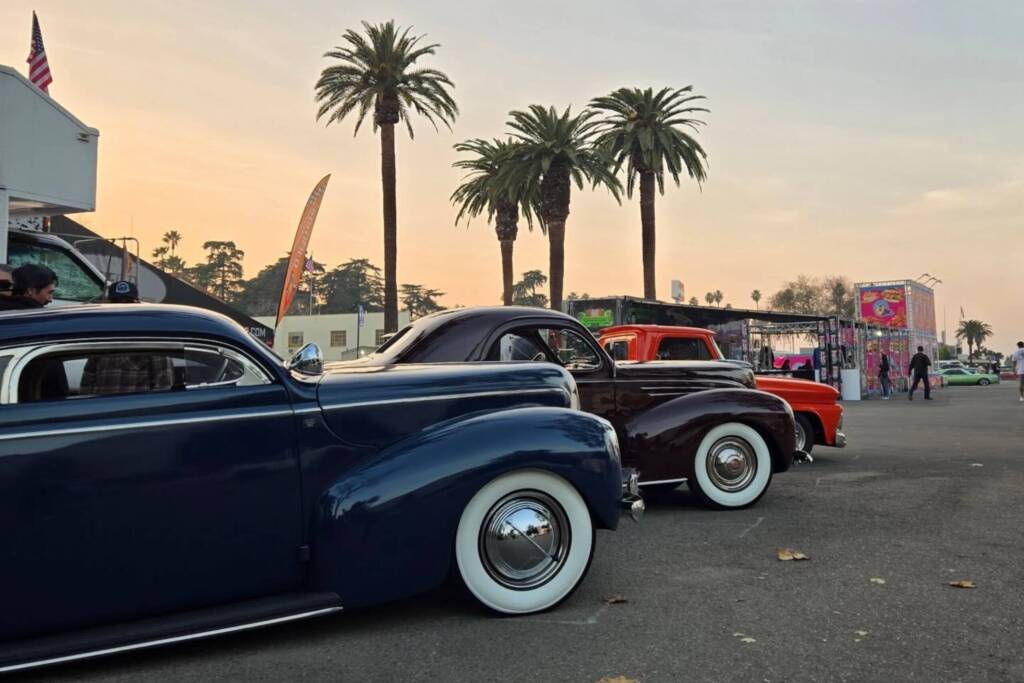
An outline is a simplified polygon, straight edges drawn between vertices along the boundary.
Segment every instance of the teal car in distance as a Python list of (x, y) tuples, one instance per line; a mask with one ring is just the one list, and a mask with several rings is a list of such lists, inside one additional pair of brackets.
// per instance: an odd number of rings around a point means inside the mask
[(946, 385), (976, 385), (985, 386), (999, 383), (999, 376), (991, 373), (983, 373), (971, 370), (959, 368), (951, 368), (939, 371), (939, 374), (944, 378)]

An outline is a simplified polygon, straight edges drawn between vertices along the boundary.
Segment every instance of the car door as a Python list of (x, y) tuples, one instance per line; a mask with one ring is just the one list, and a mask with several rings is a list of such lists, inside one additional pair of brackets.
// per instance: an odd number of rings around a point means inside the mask
[(294, 447), (293, 417), (287, 389), (265, 368), (237, 348), (170, 341), (108, 340), (47, 344), (0, 351), (0, 526), (6, 553), (0, 567), (0, 640), (208, 606), (296, 589), (301, 582), (299, 477)]
[(615, 422), (616, 402), (613, 363), (598, 345), (592, 335), (574, 328), (549, 321), (539, 321), (533, 324), (519, 322), (501, 331), (489, 349), (486, 359), (514, 361), (529, 360), (553, 362), (563, 366), (574, 376), (579, 392), (581, 409)]

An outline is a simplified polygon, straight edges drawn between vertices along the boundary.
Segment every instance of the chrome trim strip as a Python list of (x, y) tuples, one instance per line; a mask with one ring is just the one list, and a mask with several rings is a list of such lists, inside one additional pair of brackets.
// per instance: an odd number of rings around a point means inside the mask
[(312, 406), (314, 407), (294, 409), (292, 412), (297, 415), (307, 414), (314, 413), (320, 413), (322, 409), (318, 406)]
[(142, 428), (161, 427), (182, 424), (192, 424), (273, 417), (293, 415), (294, 411), (289, 409), (246, 413), (227, 414), (202, 417), (175, 419), (157, 420), (85, 427), (74, 427), (7, 434), (0, 434), (0, 441), (5, 441), (44, 436), (59, 436), (84, 433), (98, 433)]
[(641, 487), (648, 485), (654, 485), (672, 483), (681, 483), (686, 482), (689, 478), (683, 477), (684, 478), (672, 479), (657, 480), (647, 481), (639, 481), (638, 484)]
[(37, 660), (8, 666), (0, 666), (0, 673), (12, 672), (21, 670), (124, 652), (215, 636), (233, 632), (237, 632), (329, 614), (342, 610), (342, 606), (336, 606), (306, 612), (216, 629), (189, 634), (136, 643), (41, 660)]
[(419, 402), (450, 400), (496, 396), (540, 394), (541, 393), (557, 393), (561, 394), (571, 401), (571, 397), (566, 390), (559, 388), (537, 388), (539, 389), (503, 390), (436, 395), (428, 396), (367, 401), (327, 405), (322, 406), (323, 411), (390, 404), (399, 404)]

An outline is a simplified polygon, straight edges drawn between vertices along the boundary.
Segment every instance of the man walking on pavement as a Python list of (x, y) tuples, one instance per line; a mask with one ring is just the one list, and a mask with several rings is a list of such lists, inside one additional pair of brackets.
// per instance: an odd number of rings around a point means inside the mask
[(917, 352), (912, 358), (910, 363), (909, 370), (913, 377), (913, 381), (909, 393), (909, 400), (913, 400), (913, 396), (919, 382), (923, 381), (924, 385), (924, 396), (925, 400), (932, 400), (930, 394), (930, 383), (928, 374), (931, 361), (925, 353), (923, 346), (917, 346)]
[(1017, 349), (1012, 356), (1015, 368), (1019, 381), (1019, 401), (1024, 403), (1024, 341), (1017, 341)]

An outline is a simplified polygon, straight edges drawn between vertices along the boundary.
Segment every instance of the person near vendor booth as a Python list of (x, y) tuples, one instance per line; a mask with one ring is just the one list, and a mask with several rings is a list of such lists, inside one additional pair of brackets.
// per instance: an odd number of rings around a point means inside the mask
[(931, 365), (930, 359), (924, 352), (923, 346), (918, 346), (916, 354), (912, 357), (909, 367), (909, 371), (913, 379), (909, 393), (908, 399), (913, 401), (913, 395), (919, 383), (923, 381), (924, 385), (924, 396), (925, 400), (932, 400), (929, 376), (929, 369)]
[(883, 353), (881, 357), (878, 376), (881, 388), (882, 396), (882, 400), (889, 400), (891, 396), (891, 381), (890, 377), (891, 365), (887, 354)]
[(1015, 371), (1018, 377), (1019, 385), (1019, 401), (1024, 403), (1024, 341), (1017, 341), (1017, 348), (1012, 357)]

